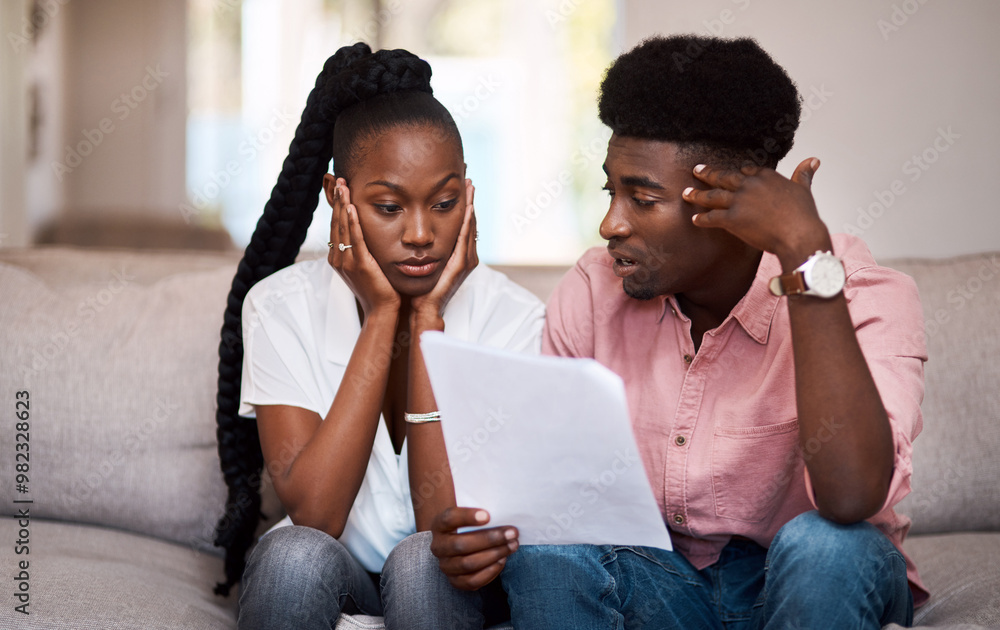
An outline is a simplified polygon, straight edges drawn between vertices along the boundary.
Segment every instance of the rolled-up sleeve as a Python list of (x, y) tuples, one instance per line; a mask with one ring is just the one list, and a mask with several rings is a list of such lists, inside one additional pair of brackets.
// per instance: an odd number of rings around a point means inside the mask
[[(922, 429), (922, 416), (920, 407), (924, 393), (923, 369), (927, 355), (921, 304), (916, 285), (910, 277), (892, 269), (871, 265), (849, 270), (845, 293), (856, 335), (890, 422), (894, 445), (894, 467), (886, 500), (879, 512), (893, 507), (911, 491), (912, 461), (912, 443)], [(809, 499), (816, 505), (807, 468), (805, 478)]]

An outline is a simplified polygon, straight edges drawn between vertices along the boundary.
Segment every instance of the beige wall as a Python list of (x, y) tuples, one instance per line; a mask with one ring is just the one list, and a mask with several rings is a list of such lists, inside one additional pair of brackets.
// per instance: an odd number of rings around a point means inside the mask
[(794, 149), (778, 168), (787, 175), (801, 159), (814, 155), (823, 160), (814, 188), (822, 216), (833, 231), (859, 231), (878, 257), (947, 255), (1000, 249), (1000, 214), (994, 189), (1000, 142), (1000, 36), (1000, 3), (989, 0), (847, 0), (834, 3), (750, 0), (623, 0), (625, 48), (630, 48), (648, 35), (691, 32), (755, 37), (793, 77), (807, 103)]
[[(177, 209), (185, 198), (186, 62), (186, 0), (88, 0), (84, 2), (57, 0), (42, 3), (44, 15), (35, 16), (39, 29), (27, 22), (29, 0), (4, 0), (0, 6), (4, 50), (0, 64), (0, 135), (0, 247), (28, 245), (44, 225), (62, 216), (73, 218), (99, 214), (153, 215), (179, 221)], [(34, 105), (29, 96), (32, 89), (38, 98)], [(31, 126), (32, 110), (37, 125)]]
[(26, 190), (24, 183), (26, 140), (27, 94), (24, 89), (27, 58), (22, 47), (17, 46), (27, 13), (27, 3), (22, 0), (11, 0), (0, 3), (0, 34), (13, 33), (15, 39), (5, 36), (0, 44), (3, 48), (0, 58), (0, 247), (25, 246), (30, 240), (27, 218), (23, 210)]
[[(91, 143), (95, 148), (71, 172), (63, 172), (67, 211), (81, 213), (112, 210), (176, 215), (178, 205), (185, 201), (186, 55), (186, 0), (131, 1), (127, 0), (91, 0), (68, 3), (64, 9), (67, 24), (64, 145), (86, 150)], [(57, 159), (66, 166), (77, 161), (63, 148)]]

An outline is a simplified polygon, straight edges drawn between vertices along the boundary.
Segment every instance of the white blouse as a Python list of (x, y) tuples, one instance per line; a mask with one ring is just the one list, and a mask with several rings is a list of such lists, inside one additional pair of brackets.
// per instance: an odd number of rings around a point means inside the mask
[[(251, 288), (244, 302), (242, 319), (244, 350), (240, 415), (254, 416), (254, 405), (288, 405), (308, 409), (325, 418), (344, 377), (345, 370), (361, 329), (354, 293), (324, 259), (301, 262), (274, 273)], [(369, 572), (380, 572), (391, 548), (416, 530), (409, 488), (406, 443), (396, 456), (384, 419), (380, 417), (367, 469), (340, 541)], [(445, 334), (459, 339), (530, 354), (539, 353), (545, 308), (538, 298), (497, 271), (480, 265), (468, 276), (447, 305), (444, 315)], [(288, 516), (274, 527), (293, 524)], [(363, 382), (346, 385), (356, 387), (364, 386)]]

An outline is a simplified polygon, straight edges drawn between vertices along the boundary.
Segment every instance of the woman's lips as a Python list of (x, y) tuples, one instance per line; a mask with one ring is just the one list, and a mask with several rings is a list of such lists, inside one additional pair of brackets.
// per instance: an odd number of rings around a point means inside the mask
[(433, 274), (441, 261), (430, 259), (424, 261), (420, 260), (410, 260), (402, 262), (396, 264), (402, 273), (408, 276), (415, 277), (421, 277)]

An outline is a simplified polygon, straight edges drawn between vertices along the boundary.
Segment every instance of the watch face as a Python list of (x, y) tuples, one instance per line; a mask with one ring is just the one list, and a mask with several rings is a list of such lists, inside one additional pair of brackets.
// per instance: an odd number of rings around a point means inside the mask
[(846, 277), (842, 262), (834, 256), (826, 253), (815, 256), (814, 263), (806, 273), (809, 292), (823, 298), (829, 298), (838, 294), (843, 288)]

